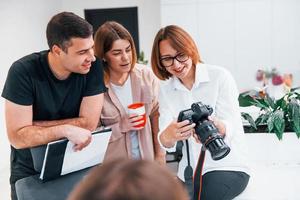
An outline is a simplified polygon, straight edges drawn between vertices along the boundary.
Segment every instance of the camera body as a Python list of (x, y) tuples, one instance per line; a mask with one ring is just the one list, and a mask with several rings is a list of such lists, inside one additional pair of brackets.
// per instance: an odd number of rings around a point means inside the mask
[(208, 116), (209, 116), (213, 113), (213, 109), (209, 106), (202, 103), (203, 102), (192, 103), (191, 108), (191, 109), (184, 110), (180, 112), (178, 118), (178, 122), (184, 121), (185, 120), (189, 120), (191, 124), (192, 123), (196, 123), (195, 130), (196, 134), (198, 138), (201, 142), (210, 152), (213, 160), (219, 160), (223, 158), (228, 155), (230, 151), (230, 147), (225, 143), (223, 139), (220, 135), (217, 128), (212, 121), (208, 120)]

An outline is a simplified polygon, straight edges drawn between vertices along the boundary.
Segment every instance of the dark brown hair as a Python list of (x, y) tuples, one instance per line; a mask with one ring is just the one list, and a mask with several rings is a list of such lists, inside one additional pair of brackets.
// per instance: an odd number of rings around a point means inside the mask
[[(131, 69), (134, 67), (137, 61), (137, 57), (135, 45), (132, 37), (128, 30), (120, 24), (114, 21), (108, 21), (101, 25), (96, 32), (94, 37), (95, 45), (94, 50), (95, 48), (95, 55), (99, 58), (103, 59), (106, 52), (107, 52), (112, 49), (113, 42), (119, 39), (121, 39), (128, 40), (131, 46), (132, 52), (132, 64)], [(104, 66), (104, 80), (107, 82), (109, 79), (109, 71), (108, 67), (105, 63)]]
[(47, 38), (48, 45), (50, 49), (50, 51), (54, 44), (55, 45), (59, 46), (63, 51), (67, 52), (67, 48), (71, 45), (70, 40), (73, 38), (87, 38), (93, 35), (93, 29), (92, 25), (87, 22), (87, 21), (71, 12), (62, 12), (52, 17), (47, 26), (46, 34)]
[(128, 200), (188, 200), (188, 195), (182, 184), (165, 168), (153, 162), (142, 160), (128, 160), (116, 161), (115, 161), (104, 164), (94, 169), (79, 183), (71, 194), (68, 199), (73, 200)]
[(193, 65), (195, 65), (200, 62), (201, 62), (200, 56), (198, 52), (197, 47), (194, 41), (190, 35), (184, 30), (178, 26), (174, 25), (169, 25), (159, 30), (155, 37), (152, 49), (151, 59), (151, 63), (153, 71), (158, 78), (162, 80), (164, 80), (169, 79), (172, 75), (165, 68), (161, 63), (160, 60), (160, 53), (159, 46), (160, 42), (164, 40), (168, 40), (173, 48), (180, 52), (187, 54), (192, 60)]

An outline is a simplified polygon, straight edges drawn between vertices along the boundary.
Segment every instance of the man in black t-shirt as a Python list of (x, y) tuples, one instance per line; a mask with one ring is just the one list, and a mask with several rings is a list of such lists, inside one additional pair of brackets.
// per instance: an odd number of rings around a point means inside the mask
[(92, 26), (82, 18), (72, 13), (66, 12), (55, 15), (49, 22), (47, 28), (47, 39), (50, 50), (36, 53), (26, 56), (13, 63), (9, 71), (2, 95), (6, 99), (5, 104), (6, 124), (8, 137), (11, 144), (11, 175), (10, 180), (12, 191), (11, 195), (13, 200), (17, 199), (14, 186), (16, 181), (22, 178), (37, 174), (33, 167), (32, 157), (29, 148), (51, 142), (65, 137), (75, 144), (75, 150), (80, 150), (89, 144), (91, 140), (91, 133), (97, 126), (103, 103), (103, 94), (106, 90), (103, 81), (103, 71), (101, 63), (95, 58), (93, 49), (94, 43), (92, 35), (93, 33)]

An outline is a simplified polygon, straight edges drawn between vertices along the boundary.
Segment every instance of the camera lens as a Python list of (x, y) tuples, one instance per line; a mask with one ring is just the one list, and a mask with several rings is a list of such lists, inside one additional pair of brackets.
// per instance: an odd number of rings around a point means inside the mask
[(217, 137), (211, 140), (207, 143), (206, 148), (210, 151), (212, 159), (215, 160), (219, 160), (223, 158), (228, 155), (230, 151), (230, 147), (227, 146), (223, 139), (219, 136), (217, 136)]

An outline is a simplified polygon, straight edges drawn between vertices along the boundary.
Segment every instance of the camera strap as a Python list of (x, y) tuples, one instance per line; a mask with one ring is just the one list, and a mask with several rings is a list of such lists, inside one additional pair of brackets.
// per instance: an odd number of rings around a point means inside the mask
[(194, 194), (193, 188), (194, 190), (193, 181), (193, 170), (190, 163), (190, 159), (189, 148), (188, 140), (185, 140), (186, 144), (187, 156), (188, 165), (186, 167), (184, 171), (185, 184), (189, 194), (190, 198), (192, 198)]
[(194, 175), (194, 191), (193, 200), (200, 200), (201, 193), (202, 189), (202, 174), (205, 157), (205, 154), (206, 150), (204, 146), (202, 146), (200, 154), (196, 168)]
[(206, 150), (204, 146), (202, 146), (200, 154), (196, 168), (193, 178), (193, 170), (190, 163), (190, 158), (189, 145), (188, 140), (185, 140), (186, 144), (187, 156), (187, 160), (188, 164), (185, 169), (184, 172), (185, 184), (189, 194), (190, 198), (194, 200), (200, 200), (202, 185), (202, 173), (204, 162), (205, 156), (205, 152)]

